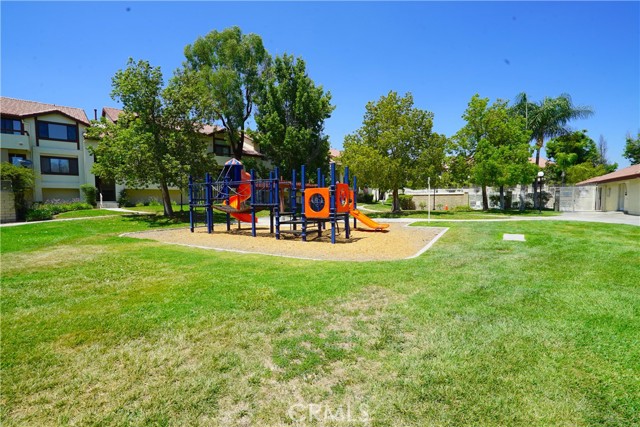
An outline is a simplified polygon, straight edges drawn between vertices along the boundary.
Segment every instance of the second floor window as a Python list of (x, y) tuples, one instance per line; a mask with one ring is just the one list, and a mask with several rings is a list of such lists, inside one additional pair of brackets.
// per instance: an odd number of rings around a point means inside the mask
[(40, 161), (42, 174), (65, 175), (72, 175), (79, 176), (78, 167), (78, 158), (62, 158), (54, 157), (42, 156)]
[(38, 121), (37, 132), (38, 130), (38, 138), (43, 139), (74, 142), (78, 142), (78, 129), (76, 125), (72, 125), (57, 123), (42, 121)]
[(226, 141), (222, 140), (215, 140), (214, 143), (214, 151), (216, 156), (230, 157), (231, 155), (231, 148)]
[(2, 118), (0, 128), (1, 133), (8, 134), (13, 134), (18, 135), (22, 134), (22, 125), (20, 120), (8, 118)]

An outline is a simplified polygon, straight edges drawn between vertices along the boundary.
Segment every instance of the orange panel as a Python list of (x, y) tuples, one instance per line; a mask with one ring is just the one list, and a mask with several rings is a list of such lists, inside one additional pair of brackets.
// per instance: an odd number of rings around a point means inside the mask
[(330, 214), (329, 188), (316, 188), (314, 189), (305, 189), (305, 216), (308, 218), (329, 218)]
[(338, 213), (344, 213), (349, 212), (350, 208), (349, 198), (350, 194), (350, 187), (346, 184), (336, 184), (336, 199), (335, 203), (336, 205), (336, 209)]

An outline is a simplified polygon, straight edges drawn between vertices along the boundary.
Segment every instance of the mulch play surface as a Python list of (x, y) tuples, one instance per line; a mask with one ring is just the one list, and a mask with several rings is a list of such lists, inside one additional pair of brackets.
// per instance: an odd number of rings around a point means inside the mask
[[(309, 231), (306, 242), (290, 234), (281, 234), (281, 239), (277, 240), (269, 231), (268, 227), (258, 226), (257, 237), (252, 237), (250, 225), (244, 223), (242, 229), (238, 229), (236, 225), (232, 225), (231, 231), (227, 233), (225, 224), (216, 224), (214, 233), (208, 234), (205, 228), (196, 228), (193, 234), (188, 228), (157, 230), (124, 234), (128, 237), (150, 239), (165, 243), (189, 246), (200, 248), (319, 260), (346, 261), (383, 261), (410, 258), (418, 254), (447, 228), (439, 227), (413, 227), (403, 223), (393, 223), (384, 231), (375, 231), (365, 228), (351, 229), (350, 239), (345, 239), (342, 225), (335, 245), (331, 244), (330, 226), (318, 237), (318, 231)], [(282, 225), (281, 230), (289, 229)]]

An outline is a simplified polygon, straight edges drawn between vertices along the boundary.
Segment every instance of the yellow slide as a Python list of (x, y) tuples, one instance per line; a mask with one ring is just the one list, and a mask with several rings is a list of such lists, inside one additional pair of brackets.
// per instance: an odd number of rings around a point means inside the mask
[(377, 231), (385, 229), (389, 227), (389, 224), (381, 224), (374, 221), (363, 213), (356, 209), (350, 210), (350, 214), (359, 221), (368, 227), (376, 230)]

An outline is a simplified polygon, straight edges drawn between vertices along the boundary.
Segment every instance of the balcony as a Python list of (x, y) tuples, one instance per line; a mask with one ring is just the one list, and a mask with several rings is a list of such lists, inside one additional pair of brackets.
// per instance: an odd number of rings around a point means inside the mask
[(0, 144), (1, 148), (6, 149), (26, 150), (30, 150), (29, 139), (29, 134), (26, 132), (21, 132), (17, 131), (14, 133), (0, 133)]

